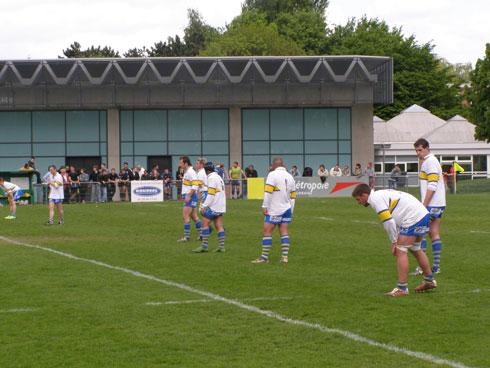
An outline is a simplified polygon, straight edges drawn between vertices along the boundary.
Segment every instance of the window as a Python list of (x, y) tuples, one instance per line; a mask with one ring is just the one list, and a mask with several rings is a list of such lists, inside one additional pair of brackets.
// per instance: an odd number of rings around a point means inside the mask
[(485, 155), (474, 155), (473, 158), (473, 171), (480, 171), (487, 172), (487, 156)]
[(418, 173), (419, 169), (418, 167), (418, 163), (407, 163), (406, 166), (406, 171), (410, 173)]

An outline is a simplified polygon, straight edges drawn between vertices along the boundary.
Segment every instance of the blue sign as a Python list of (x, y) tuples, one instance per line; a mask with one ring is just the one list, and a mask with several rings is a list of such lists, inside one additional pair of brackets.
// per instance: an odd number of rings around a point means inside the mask
[(154, 196), (159, 194), (163, 191), (157, 187), (151, 186), (142, 186), (144, 187), (139, 187), (133, 190), (134, 194), (142, 196)]

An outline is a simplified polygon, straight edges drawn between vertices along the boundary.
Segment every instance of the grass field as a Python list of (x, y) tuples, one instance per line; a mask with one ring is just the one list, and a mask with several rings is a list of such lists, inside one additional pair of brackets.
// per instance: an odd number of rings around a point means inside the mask
[[(437, 277), (439, 287), (435, 291), (395, 298), (382, 296), (396, 285), (396, 261), (390, 253), (389, 241), (373, 210), (359, 206), (353, 198), (299, 199), (290, 230), (291, 241), (290, 264), (280, 264), (279, 237), (275, 233), (270, 264), (250, 264), (260, 254), (262, 220), (259, 201), (229, 201), (225, 218), (227, 253), (196, 254), (191, 252), (199, 243), (175, 243), (182, 236), (181, 203), (135, 204), (120, 203), (65, 206), (66, 222), (64, 226), (42, 227), (47, 218), (47, 206), (19, 206), (16, 221), (2, 220), (8, 213), (8, 207), (1, 208), (0, 247), (0, 367), (385, 367), (431, 367), (439, 363), (443, 366), (490, 366), (490, 256), (490, 194), (449, 196), (442, 226), (442, 274)], [(410, 291), (421, 282), (420, 277), (409, 277)], [(214, 232), (210, 241), (212, 250), (218, 243)]]

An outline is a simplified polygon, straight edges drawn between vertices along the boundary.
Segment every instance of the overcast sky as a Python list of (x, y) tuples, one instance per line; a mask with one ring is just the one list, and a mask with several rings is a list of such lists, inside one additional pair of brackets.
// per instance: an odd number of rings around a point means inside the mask
[[(78, 41), (84, 48), (94, 45), (108, 45), (119, 51), (121, 55), (130, 48), (148, 46), (175, 34), (181, 35), (187, 23), (187, 8), (197, 9), (203, 16), (206, 22), (214, 26), (223, 26), (240, 13), (242, 0), (45, 0), (26, 0), (20, 1), (0, 0), (1, 17), (0, 26), (0, 59), (46, 59), (57, 58), (73, 41)], [(365, 14), (369, 17), (383, 19), (391, 26), (402, 26), (406, 36), (413, 34), (420, 43), (430, 42), (436, 45), (435, 52), (453, 63), (475, 62), (484, 56), (485, 43), (490, 42), (490, 0), (413, 0), (409, 1), (391, 0), (331, 0), (327, 13), (328, 24), (345, 24), (349, 17), (360, 17)]]

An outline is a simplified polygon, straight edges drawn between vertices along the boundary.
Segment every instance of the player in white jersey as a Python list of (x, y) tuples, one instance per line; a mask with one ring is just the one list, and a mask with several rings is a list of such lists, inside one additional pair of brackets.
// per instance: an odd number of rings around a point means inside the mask
[(53, 225), (54, 211), (55, 205), (60, 216), (60, 220), (58, 224), (63, 226), (64, 222), (64, 212), (62, 207), (62, 203), (64, 198), (64, 194), (63, 181), (62, 176), (56, 171), (56, 167), (52, 164), (49, 168), (49, 175), (47, 175), (47, 181), (49, 185), (50, 189), (49, 196), (49, 220), (44, 225)]
[(265, 216), (263, 228), (262, 255), (251, 263), (268, 263), (270, 250), (272, 245), (272, 233), (277, 224), (281, 238), (282, 263), (288, 263), (288, 255), (290, 243), (288, 232), (288, 226), (291, 221), (292, 214), (294, 209), (296, 195), (294, 178), (288, 172), (285, 167), (281, 158), (274, 158), (272, 165), (272, 171), (268, 175), (266, 179), (265, 186), (264, 199), (262, 207)]
[(22, 194), (22, 190), (16, 185), (12, 183), (8, 182), (2, 177), (0, 177), (0, 187), (8, 199), (10, 207), (10, 211), (9, 215), (4, 218), (8, 220), (12, 220), (16, 218), (16, 201), (20, 198)]
[(377, 214), (391, 241), (391, 251), (393, 255), (397, 257), (398, 275), (398, 285), (390, 292), (383, 295), (389, 296), (408, 295), (408, 284), (407, 280), (409, 264), (407, 251), (410, 251), (415, 257), (424, 274), (424, 283), (414, 289), (417, 293), (436, 288), (437, 284), (433, 276), (427, 256), (421, 249), (421, 242), (423, 237), (429, 230), (429, 214), (426, 208), (414, 197), (410, 194), (393, 190), (386, 190), (372, 191), (370, 187), (366, 184), (359, 184), (354, 190), (352, 194), (359, 204), (366, 207), (370, 205)]
[(204, 164), (204, 169), (207, 176), (206, 180), (208, 192), (204, 202), (201, 202), (200, 211), (203, 217), (202, 224), (202, 245), (194, 250), (194, 252), (199, 253), (207, 252), (211, 226), (210, 225), (213, 221), (217, 231), (219, 246), (214, 252), (224, 253), (226, 251), (225, 246), (225, 232), (223, 224), (223, 216), (226, 211), (226, 198), (225, 185), (223, 179), (216, 173), (212, 162), (208, 162)]
[(184, 175), (182, 181), (182, 193), (184, 201), (183, 206), (184, 236), (177, 242), (186, 242), (190, 240), (190, 228), (191, 230), (190, 218), (194, 221), (200, 237), (202, 233), (201, 229), (202, 225), (197, 213), (196, 207), (197, 203), (197, 199), (198, 181), (196, 173), (192, 166), (188, 156), (182, 156), (179, 160), (179, 165), (184, 171)]
[[(414, 143), (414, 147), (418, 157), (421, 162), (419, 177), (419, 181), (421, 193), (421, 201), (428, 210), (430, 215), (430, 223), (429, 236), (431, 239), (432, 245), (433, 261), (432, 270), (434, 274), (440, 274), (440, 258), (442, 245), (439, 232), (442, 216), (446, 206), (445, 187), (442, 170), (439, 160), (430, 152), (429, 142), (425, 139), (421, 138)], [(418, 267), (411, 275), (418, 275), (423, 274)], [(426, 252), (426, 241), (424, 236), (422, 243), (422, 249)]]
[[(208, 194), (208, 190), (207, 183), (208, 179), (204, 167), (206, 160), (205, 158), (200, 158), (196, 160), (197, 177), (198, 189), (201, 206), (204, 201), (205, 201)], [(199, 236), (196, 240), (202, 241), (202, 236)], [(210, 224), (209, 230), (212, 232), (212, 228)]]

